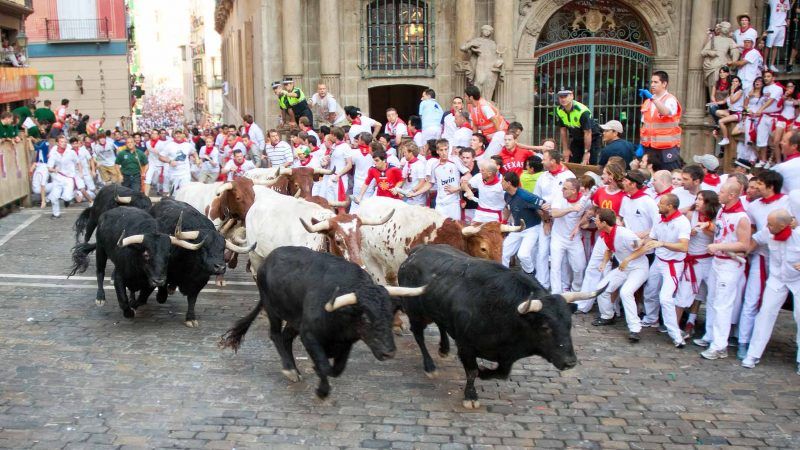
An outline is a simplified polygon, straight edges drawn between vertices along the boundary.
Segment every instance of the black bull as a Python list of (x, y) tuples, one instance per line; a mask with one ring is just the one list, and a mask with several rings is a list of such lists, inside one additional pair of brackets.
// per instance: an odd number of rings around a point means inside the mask
[[(507, 379), (515, 360), (538, 354), (560, 370), (571, 368), (578, 364), (571, 338), (571, 309), (567, 302), (596, 296), (599, 292), (551, 295), (530, 277), (520, 272), (511, 270), (495, 262), (472, 257), (447, 245), (427, 245), (414, 248), (409, 257), (400, 267), (398, 278), (400, 286), (428, 285), (422, 296), (403, 298), (401, 304), (409, 318), (412, 331), (422, 353), (424, 370), (430, 376), (435, 376), (435, 365), (425, 345), (423, 331), (429, 323), (434, 322), (443, 330), (441, 353), (448, 351), (447, 335), (452, 336), (458, 347), (458, 355), (463, 365), (467, 378), (464, 394), (464, 407), (475, 408), (480, 406), (474, 385), (475, 377)], [(498, 366), (495, 370), (478, 367), (476, 357), (497, 362)]]

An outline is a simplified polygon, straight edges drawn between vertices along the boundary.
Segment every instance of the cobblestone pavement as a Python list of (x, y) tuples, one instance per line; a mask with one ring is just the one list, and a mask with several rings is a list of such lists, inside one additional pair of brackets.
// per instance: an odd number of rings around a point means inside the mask
[[(800, 448), (800, 377), (794, 373), (794, 327), (789, 314), (782, 312), (774, 339), (756, 370), (742, 369), (735, 360), (702, 361), (696, 348), (674, 349), (665, 336), (647, 328), (639, 345), (628, 344), (623, 324), (599, 329), (589, 325), (591, 316), (576, 316), (573, 334), (580, 365), (562, 374), (538, 357), (517, 362), (508, 381), (477, 381), (482, 406), (476, 413), (461, 408), (464, 375), (456, 360), (438, 360), (440, 374), (437, 380), (427, 380), (421, 369), (421, 358), (410, 333), (398, 338), (397, 358), (383, 363), (376, 361), (362, 343), (357, 345), (344, 376), (332, 380), (332, 397), (323, 404), (312, 395), (317, 380), (298, 339), (295, 352), (306, 381), (290, 385), (280, 373), (278, 356), (268, 339), (266, 320), (259, 319), (238, 354), (216, 348), (220, 334), (253, 307), (257, 291), (240, 266), (227, 277), (236, 283), (220, 290), (211, 286), (198, 299), (199, 329), (186, 328), (182, 322), (186, 302), (177, 294), (162, 306), (153, 301), (140, 308), (134, 321), (124, 320), (111, 292), (106, 307), (94, 306), (93, 267), (82, 276), (64, 280), (73, 238), (70, 228), (79, 211), (71, 207), (59, 221), (29, 209), (0, 219), (0, 445), (5, 448), (345, 448), (482, 448), (486, 447), (685, 448), (705, 445)], [(430, 330), (429, 343), (435, 351), (435, 331)]]

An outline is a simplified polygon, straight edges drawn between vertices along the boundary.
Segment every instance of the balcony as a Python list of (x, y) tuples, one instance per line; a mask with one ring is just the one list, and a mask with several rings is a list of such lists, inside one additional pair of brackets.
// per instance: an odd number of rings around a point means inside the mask
[(110, 42), (109, 23), (108, 17), (97, 19), (71, 19), (63, 20), (45, 19), (46, 34), (48, 43), (100, 42)]

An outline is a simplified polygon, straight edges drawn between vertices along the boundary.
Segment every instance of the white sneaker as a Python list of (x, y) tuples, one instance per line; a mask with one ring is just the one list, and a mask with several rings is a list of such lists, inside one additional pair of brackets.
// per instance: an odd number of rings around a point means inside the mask
[(755, 165), (754, 167), (757, 168), (763, 168), (766, 164), (766, 162), (764, 161), (758, 161)]
[(769, 66), (769, 70), (773, 72), (780, 72), (778, 68), (775, 65), (771, 64)]
[(743, 367), (750, 369), (754, 368), (759, 362), (760, 360), (757, 358), (752, 358), (748, 356), (743, 359), (741, 365)]
[(710, 344), (711, 343), (701, 338), (697, 338), (699, 339), (695, 339), (692, 341), (694, 345), (702, 347), (708, 347)]
[(723, 138), (723, 139), (719, 141), (718, 145), (723, 146), (728, 145), (730, 142), (731, 141), (727, 138)]
[(710, 360), (714, 360), (727, 358), (727, 351), (725, 350), (716, 351), (710, 348), (700, 353), (700, 356), (706, 359)]

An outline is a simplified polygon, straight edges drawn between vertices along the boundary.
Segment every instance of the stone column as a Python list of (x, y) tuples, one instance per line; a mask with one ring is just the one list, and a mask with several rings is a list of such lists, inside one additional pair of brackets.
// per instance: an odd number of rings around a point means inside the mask
[(499, 82), (496, 89), (495, 98), (499, 108), (504, 110), (508, 120), (515, 120), (510, 115), (508, 110), (510, 106), (509, 95), (511, 88), (512, 73), (514, 62), (513, 47), (514, 19), (516, 10), (514, 7), (514, 0), (494, 0), (494, 38), (499, 50), (504, 48), (504, 52), (502, 56), (504, 63), (503, 67), (505, 74), (503, 82)]
[(469, 56), (466, 52), (462, 52), (459, 47), (475, 36), (475, 0), (461, 0), (456, 3), (455, 34), (454, 53), (455, 59), (454, 95), (458, 96), (462, 96), (466, 85), (466, 79), (465, 68), (469, 63)]
[(303, 23), (300, 6), (301, 2), (294, 0), (282, 0), (282, 21), (283, 25), (282, 42), (282, 51), (284, 70), (284, 75), (293, 78), (296, 86), (303, 88), (302, 84), (303, 72), (303, 48), (301, 38), (301, 33), (297, 30), (290, 30), (285, 24), (299, 24)]
[[(330, 93), (341, 102), (340, 83), (340, 78), (341, 74), (340, 65), (340, 54), (339, 45), (340, 39), (337, 0), (319, 0), (320, 34), (320, 51), (321, 57), (320, 64), (321, 82), (326, 84)], [(310, 90), (315, 90), (315, 86), (310, 86)]]
[(689, 31), (688, 66), (688, 72), (683, 119), (686, 142), (682, 142), (682, 150), (686, 161), (693, 155), (707, 153), (706, 144), (710, 143), (710, 135), (708, 130), (704, 127), (707, 116), (705, 107), (707, 92), (704, 82), (702, 60), (700, 52), (707, 39), (708, 27), (713, 18), (713, 2), (692, 2), (691, 18)]
[(755, 24), (757, 17), (756, 11), (753, 7), (753, 0), (731, 0), (730, 9), (730, 17), (729, 21), (733, 26), (735, 28), (739, 26), (738, 22), (736, 21), (736, 17), (742, 14), (747, 14), (751, 16), (751, 26), (755, 26)]

